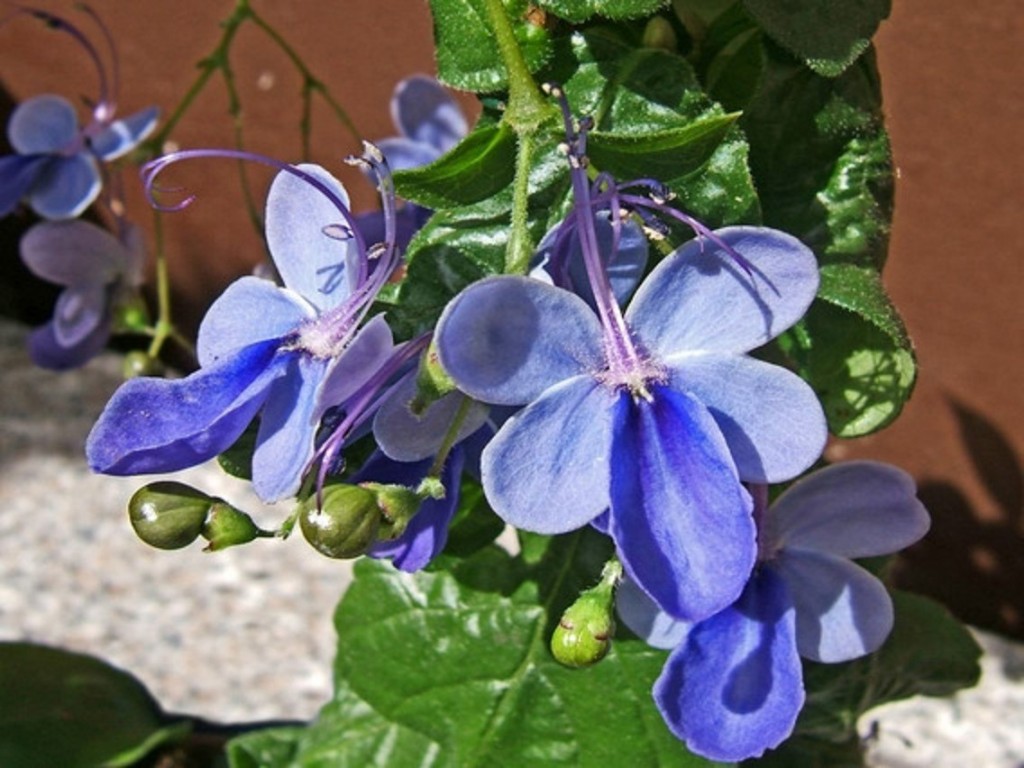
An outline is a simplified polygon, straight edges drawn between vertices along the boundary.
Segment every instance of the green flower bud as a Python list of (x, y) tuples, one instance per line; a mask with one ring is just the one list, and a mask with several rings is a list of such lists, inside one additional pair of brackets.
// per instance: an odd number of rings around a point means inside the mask
[(150, 318), (148, 309), (144, 300), (139, 294), (135, 293), (120, 303), (116, 309), (111, 327), (115, 333), (144, 333), (150, 328)]
[(416, 378), (417, 389), (416, 394), (409, 404), (410, 411), (417, 416), (421, 416), (431, 404), (456, 389), (454, 382), (440, 364), (435, 344), (433, 340), (424, 354), (420, 359)]
[(165, 371), (164, 365), (159, 359), (152, 357), (143, 351), (135, 350), (127, 353), (123, 359), (122, 372), (125, 379), (129, 379), (144, 376), (162, 376)]
[(141, 487), (130, 499), (128, 507), (130, 521), (137, 535), (147, 544), (162, 549), (176, 549), (184, 547), (197, 539), (201, 533), (210, 507), (217, 500), (187, 485), (171, 481), (159, 481)]
[(605, 564), (600, 581), (596, 586), (580, 594), (576, 601), (564, 612), (552, 636), (550, 646), (553, 656), (563, 665), (574, 668), (591, 666), (604, 658), (610, 648), (615, 626), (612, 610), (615, 586), (622, 577), (622, 567), (617, 559), (613, 558)]
[(678, 41), (676, 33), (670, 22), (662, 16), (654, 16), (648, 22), (643, 32), (642, 45), (648, 48), (657, 48), (673, 52), (677, 50)]
[(574, 668), (591, 666), (601, 660), (607, 653), (610, 647), (615, 625), (611, 613), (611, 607), (608, 601), (600, 597), (596, 597), (590, 593), (584, 593), (577, 601), (564, 612), (552, 636), (550, 647), (553, 655), (563, 665)]
[(343, 484), (324, 486), (322, 497), (322, 508), (318, 510), (316, 495), (304, 501), (300, 508), (299, 521), (304, 537), (318, 551), (328, 557), (340, 559), (354, 558), (365, 553), (375, 540), (383, 520), (374, 493), (362, 487)]
[(209, 508), (200, 534), (210, 542), (205, 549), (209, 551), (221, 550), (231, 546), (248, 543), (263, 534), (248, 514), (221, 500), (217, 499)]
[(379, 539), (389, 541), (399, 537), (405, 530), (409, 521), (419, 509), (423, 496), (406, 486), (368, 482), (362, 483), (360, 487), (372, 493), (382, 517), (381, 525), (378, 534)]

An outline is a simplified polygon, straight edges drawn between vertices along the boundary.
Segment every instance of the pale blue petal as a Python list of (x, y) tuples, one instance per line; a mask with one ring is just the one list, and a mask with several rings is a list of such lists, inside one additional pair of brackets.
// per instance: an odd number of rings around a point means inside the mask
[(829, 663), (851, 660), (878, 650), (893, 627), (893, 608), (891, 599), (882, 583), (864, 569), (845, 559), (828, 554), (784, 549), (768, 567), (775, 568), (787, 585), (796, 609), (797, 639), (800, 654), (810, 660)]
[(637, 586), (629, 578), (624, 578), (617, 587), (615, 596), (617, 613), (624, 624), (635, 634), (652, 647), (667, 650), (674, 649), (684, 641), (693, 624), (674, 619), (662, 610)]
[(65, 150), (77, 139), (79, 132), (78, 119), (73, 105), (66, 99), (53, 95), (41, 95), (25, 101), (16, 108), (12, 114), (7, 127), (9, 141), (14, 150), (20, 154), (55, 153)]
[(316, 425), (314, 417), (317, 389), (322, 381), (328, 362), (294, 351), (287, 358), (287, 372), (271, 385), (261, 416), (252, 463), (252, 483), (257, 495), (265, 502), (270, 503), (295, 495), (299, 489), (303, 473), (313, 456)]
[(267, 198), (265, 228), (269, 248), (284, 284), (323, 311), (337, 305), (351, 294), (356, 279), (354, 261), (358, 255), (352, 239), (341, 239), (328, 233), (328, 228), (348, 227), (347, 221), (338, 208), (337, 202), (349, 209), (349, 198), (342, 184), (320, 166), (306, 164), (298, 166), (302, 171), (314, 177), (334, 195), (335, 201), (308, 182), (288, 172), (279, 173), (272, 184)]
[(115, 281), (127, 266), (129, 255), (124, 246), (111, 234), (97, 225), (81, 220), (41, 222), (30, 228), (22, 238), (19, 245), (22, 260), (33, 274), (47, 281), (66, 286), (89, 284), (107, 284)]
[(28, 204), (41, 217), (54, 220), (74, 218), (82, 214), (97, 197), (102, 185), (96, 160), (85, 152), (67, 157), (51, 157), (42, 170), (28, 195)]
[(671, 731), (692, 751), (709, 759), (729, 762), (758, 757), (790, 736), (804, 701), (801, 664), (796, 650), (794, 610), (783, 584), (768, 570), (752, 580), (737, 603), (692, 628), (685, 643), (671, 654), (653, 689), (655, 701)]
[(482, 427), (487, 420), (489, 408), (475, 401), (469, 400), (459, 392), (450, 393), (431, 404), (421, 416), (414, 415), (408, 407), (417, 390), (416, 377), (414, 373), (406, 377), (395, 389), (376, 414), (373, 428), (378, 447), (391, 459), (402, 462), (415, 462), (435, 455), (439, 450), (458, 411), (466, 407), (455, 441), (459, 442)]
[(406, 137), (434, 148), (438, 156), (452, 147), (467, 133), (468, 125), (457, 103), (435, 79), (420, 74), (403, 80), (397, 85), (391, 103), (392, 118), (396, 126)]
[(277, 342), (265, 341), (242, 350), (212, 366), (200, 369), (184, 379), (138, 378), (127, 381), (116, 391), (91, 431), (86, 444), (86, 453), (91, 468), (99, 474), (130, 475), (176, 471), (199, 464), (221, 453), (236, 441), (260, 408), (273, 381), (285, 373), (285, 366), (276, 363)]
[[(458, 506), (459, 498), (459, 485), (463, 464), (463, 452), (457, 447), (449, 455), (441, 476), (446, 492), (443, 499), (425, 499), (403, 533), (396, 540), (376, 542), (367, 553), (370, 557), (391, 559), (396, 568), (406, 572), (415, 572), (425, 567), (443, 550), (448, 538), (448, 528)], [(429, 459), (413, 463), (394, 462), (377, 452), (353, 478), (353, 482), (375, 481), (415, 487), (426, 475), (432, 463)]]
[(206, 366), (251, 344), (269, 339), (279, 339), (295, 331), (302, 324), (315, 316), (315, 310), (300, 297), (289, 291), (283, 290), (268, 280), (251, 276), (245, 276), (233, 282), (209, 308), (200, 326), (197, 342), (197, 356), (201, 366)]
[(119, 158), (139, 145), (155, 128), (159, 115), (159, 108), (151, 107), (135, 113), (123, 119), (113, 121), (90, 139), (90, 147), (102, 160), (109, 161)]
[(513, 526), (540, 533), (563, 533), (583, 526), (603, 511), (609, 504), (609, 459), (613, 418), (617, 396), (607, 391), (590, 376), (579, 376), (563, 382), (507, 420), (482, 453), (482, 481), (487, 498), (495, 512)]
[(764, 344), (792, 325), (803, 316), (817, 292), (818, 272), (814, 254), (797, 239), (785, 233), (767, 228), (740, 226), (721, 229), (714, 233), (750, 263), (753, 274), (748, 274), (728, 253), (707, 238), (697, 238), (678, 249), (655, 268), (638, 290), (626, 314), (627, 322), (649, 352), (662, 357), (685, 351), (745, 352)]
[(31, 331), (28, 342), (29, 354), (34, 364), (42, 368), (58, 371), (71, 369), (83, 365), (104, 349), (110, 335), (109, 323), (105, 321), (96, 325), (90, 333), (73, 346), (65, 346), (57, 340), (53, 321)]
[(22, 199), (26, 196), (50, 158), (42, 155), (23, 156), (14, 154), (0, 157), (0, 219), (13, 211)]
[(708, 353), (672, 357), (665, 361), (670, 371), (672, 386), (693, 396), (710, 411), (725, 438), (741, 479), (746, 482), (773, 483), (791, 479), (807, 469), (819, 458), (827, 440), (827, 424), (818, 398), (804, 380), (784, 368), (741, 355)]
[(785, 547), (820, 551), (847, 558), (868, 557), (892, 553), (909, 546), (925, 535), (931, 523), (927, 511), (917, 498), (913, 478), (896, 467), (878, 462), (856, 461), (833, 465), (812, 474), (790, 486), (771, 507), (767, 516), (765, 536), (770, 549)]
[(342, 405), (379, 372), (380, 368), (396, 351), (391, 330), (387, 323), (384, 314), (379, 314), (370, 319), (358, 332), (328, 371), (318, 396), (317, 413), (322, 416), (329, 408)]
[(108, 288), (103, 285), (87, 285), (65, 289), (59, 296), (54, 306), (54, 334), (57, 342), (62, 346), (71, 347), (78, 345), (88, 336), (92, 335), (98, 325), (108, 321)]
[(404, 138), (395, 138), (382, 139), (376, 143), (378, 147), (383, 153), (392, 172), (416, 168), (428, 165), (440, 156), (440, 152), (430, 145)]
[(634, 400), (626, 393), (620, 397), (611, 452), (611, 505), (610, 530), (627, 573), (664, 610), (677, 619), (698, 621), (717, 612), (738, 598), (755, 562), (756, 550), (751, 498), (741, 485), (724, 440), (710, 414), (689, 396), (659, 385), (652, 389), (652, 400)]
[(580, 298), (569, 292), (526, 277), (501, 276), (484, 279), (471, 285), (452, 300), (445, 309), (437, 326), (436, 339), (441, 363), (460, 389), (476, 399), (492, 404), (515, 405), (528, 403), (558, 382), (583, 373), (596, 371), (604, 366), (601, 326), (596, 315)]

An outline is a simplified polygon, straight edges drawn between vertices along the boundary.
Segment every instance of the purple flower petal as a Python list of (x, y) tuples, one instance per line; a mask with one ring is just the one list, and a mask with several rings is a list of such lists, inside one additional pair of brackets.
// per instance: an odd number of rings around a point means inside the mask
[(467, 133), (468, 125), (457, 103), (439, 83), (431, 77), (418, 75), (407, 78), (398, 84), (391, 102), (392, 120), (404, 136), (435, 148), (438, 156), (451, 148)]
[(441, 363), (462, 391), (483, 402), (508, 405), (529, 403), (554, 384), (582, 373), (600, 369), (604, 363), (601, 328), (596, 315), (580, 298), (569, 292), (526, 277), (501, 276), (484, 279), (471, 285), (452, 300), (442, 314), (435, 333)]
[(567, 380), (549, 390), (506, 422), (482, 452), (482, 480), (487, 498), (498, 515), (514, 526), (539, 533), (562, 533), (584, 526), (608, 506), (609, 460), (615, 398), (591, 377), (584, 375)]
[(713, 760), (737, 761), (760, 756), (766, 750), (777, 746), (791, 734), (804, 700), (801, 665), (796, 649), (794, 610), (783, 583), (767, 569), (751, 580), (738, 602), (692, 628), (684, 644), (671, 654), (653, 689), (654, 698), (669, 728), (693, 752)]
[(738, 598), (755, 562), (756, 550), (751, 498), (741, 486), (724, 440), (710, 414), (690, 396), (660, 385), (652, 389), (652, 400), (634, 400), (626, 393), (619, 397), (611, 456), (611, 533), (629, 576), (667, 612), (677, 619), (697, 621), (717, 612)]
[(917, 541), (927, 532), (930, 523), (927, 511), (917, 498), (914, 481), (908, 474), (893, 466), (877, 462), (859, 461), (831, 465), (793, 484), (772, 506), (766, 520), (765, 538), (767, 547), (772, 550), (782, 547), (789, 549), (816, 550), (847, 558), (869, 557), (895, 552)]
[(93, 156), (83, 153), (66, 157), (51, 157), (42, 169), (28, 196), (28, 204), (41, 217), (54, 220), (74, 218), (82, 214), (97, 197), (102, 185), (98, 165)]
[(90, 144), (93, 151), (103, 160), (109, 161), (119, 158), (139, 145), (155, 128), (159, 115), (159, 108), (150, 107), (124, 118), (112, 122), (91, 138)]
[[(415, 462), (435, 455), (443, 442), (458, 410), (466, 404), (467, 398), (459, 392), (450, 393), (431, 404), (421, 416), (414, 415), (408, 407), (417, 390), (416, 378), (413, 374), (406, 377), (395, 389), (375, 415), (373, 430), (379, 447), (389, 458), (402, 462)], [(469, 399), (467, 409), (455, 439), (457, 443), (477, 431), (488, 419), (488, 407)]]
[(233, 282), (209, 308), (200, 326), (197, 342), (197, 355), (200, 365), (205, 367), (252, 344), (269, 339), (281, 338), (296, 330), (304, 322), (316, 316), (313, 307), (291, 292), (283, 290), (268, 280), (251, 276), (245, 276)]
[[(429, 209), (408, 203), (403, 205), (395, 212), (395, 237), (396, 247), (401, 250), (405, 250), (415, 233), (425, 224), (431, 213)], [(378, 210), (362, 213), (356, 216), (356, 224), (366, 243), (371, 245), (377, 243), (384, 242), (386, 234), (384, 213)]]
[(0, 157), (0, 219), (13, 211), (22, 199), (26, 196), (50, 158), (43, 155), (22, 156), (17, 154)]
[(809, 551), (784, 550), (766, 567), (774, 568), (786, 584), (796, 609), (797, 642), (800, 655), (814, 661), (830, 663), (846, 661), (871, 653), (882, 645), (893, 627), (893, 608), (891, 599), (882, 583), (864, 569), (843, 558)]
[(12, 113), (7, 129), (9, 141), (16, 152), (25, 155), (41, 153), (57, 153), (65, 150), (77, 139), (79, 132), (78, 119), (73, 105), (64, 98), (54, 95), (41, 95), (22, 102)]
[(286, 373), (271, 384), (261, 416), (252, 463), (252, 476), (253, 488), (262, 500), (269, 503), (294, 495), (298, 491), (303, 473), (313, 454), (316, 423), (313, 416), (317, 391), (329, 361), (294, 352), (287, 356)]
[(94, 333), (97, 326), (106, 322), (108, 318), (107, 302), (108, 290), (105, 285), (84, 285), (65, 289), (57, 299), (54, 310), (53, 329), (56, 341), (64, 347), (73, 347), (81, 343), (88, 336)]
[[(327, 233), (327, 227), (348, 227), (347, 220), (327, 195), (306, 181), (287, 172), (277, 174), (268, 194), (265, 225), (268, 245), (284, 284), (323, 311), (337, 305), (351, 294), (356, 279), (354, 265), (356, 255), (352, 240), (342, 240)], [(349, 198), (342, 184), (320, 166), (305, 164), (298, 168), (314, 177), (334, 194), (343, 205), (349, 207)]]
[(98, 323), (88, 335), (82, 338), (74, 346), (67, 346), (59, 342), (55, 334), (54, 323), (50, 322), (32, 331), (28, 341), (29, 354), (34, 364), (42, 368), (58, 371), (71, 369), (83, 365), (104, 349), (110, 335), (109, 323), (105, 322)]
[[(393, 541), (375, 543), (366, 554), (375, 558), (389, 558), (398, 569), (407, 572), (415, 572), (425, 567), (443, 550), (448, 538), (448, 528), (459, 502), (459, 483), (463, 466), (463, 452), (457, 447), (449, 455), (441, 476), (446, 492), (444, 499), (426, 499), (411, 520), (403, 534)], [(377, 452), (352, 479), (356, 482), (374, 481), (415, 487), (426, 475), (432, 463), (429, 459), (407, 464), (393, 461)]]
[(109, 232), (94, 224), (80, 220), (41, 222), (28, 230), (20, 241), (20, 251), (22, 260), (33, 274), (48, 281), (65, 286), (84, 285), (104, 285), (115, 281), (127, 266), (128, 254), (124, 246)]
[(232, 445), (262, 406), (272, 382), (285, 373), (285, 365), (276, 364), (277, 340), (269, 340), (254, 345), (182, 379), (138, 378), (127, 381), (116, 391), (91, 431), (86, 444), (87, 457), (92, 470), (102, 474), (129, 475), (174, 471), (196, 465), (214, 457)]
[(634, 633), (652, 647), (667, 650), (674, 649), (684, 641), (693, 624), (675, 619), (663, 611), (631, 580), (627, 578), (622, 580), (616, 589), (616, 610), (623, 623)]
[(819, 458), (827, 440), (827, 425), (819, 400), (811, 388), (800, 378), (786, 369), (744, 356), (710, 353), (678, 356), (668, 360), (673, 388), (689, 393), (708, 408), (725, 438), (741, 479), (747, 482), (772, 483), (790, 479), (804, 471)]
[(416, 168), (428, 165), (439, 157), (441, 153), (431, 145), (405, 138), (395, 137), (381, 140), (375, 143), (383, 153), (392, 171), (398, 171)]
[(742, 226), (717, 230), (715, 234), (743, 256), (752, 265), (753, 275), (748, 275), (730, 255), (706, 237), (690, 241), (660, 263), (639, 288), (626, 314), (627, 321), (649, 352), (663, 357), (690, 350), (742, 353), (762, 345), (789, 327), (802, 317), (816, 294), (818, 283), (818, 268), (813, 253), (797, 239), (785, 233), (766, 228)]

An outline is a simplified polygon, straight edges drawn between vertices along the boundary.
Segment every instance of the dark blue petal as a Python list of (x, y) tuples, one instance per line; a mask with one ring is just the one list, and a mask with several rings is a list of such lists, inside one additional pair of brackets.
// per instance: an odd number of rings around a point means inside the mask
[(50, 158), (43, 155), (7, 155), (0, 158), (0, 217), (4, 217), (13, 211), (20, 201), (26, 196)]
[(312, 457), (314, 449), (314, 435), (317, 424), (314, 418), (317, 390), (323, 380), (329, 361), (309, 356), (296, 351), (281, 357), (286, 373), (271, 384), (262, 413), (252, 461), (253, 488), (262, 500), (269, 503), (294, 495), (298, 491), (303, 473)]
[(87, 337), (93, 335), (97, 327), (108, 322), (109, 318), (108, 305), (108, 288), (103, 285), (83, 285), (65, 289), (58, 298), (54, 308), (53, 329), (58, 343), (68, 348), (77, 346)]
[(694, 752), (712, 760), (737, 761), (760, 756), (766, 750), (775, 747), (790, 735), (804, 700), (800, 660), (796, 650), (794, 610), (783, 583), (770, 570), (760, 572), (751, 581), (736, 604), (692, 628), (685, 642), (671, 654), (652, 692), (658, 707), (669, 728)]
[(117, 120), (104, 127), (104, 129), (91, 138), (91, 148), (102, 160), (109, 161), (122, 156), (136, 147), (155, 128), (160, 110), (156, 107), (151, 107), (133, 114), (123, 119)]
[[(441, 477), (447, 493), (443, 499), (426, 499), (410, 521), (404, 533), (393, 541), (375, 543), (367, 553), (373, 558), (390, 558), (394, 565), (402, 571), (413, 572), (420, 570), (428, 564), (444, 549), (448, 535), (448, 527), (457, 509), (459, 498), (459, 484), (463, 467), (463, 452), (457, 446), (449, 455)], [(426, 475), (432, 463), (429, 459), (412, 463), (395, 462), (378, 452), (373, 456), (353, 479), (357, 482), (372, 481), (415, 487)]]
[(754, 563), (756, 550), (751, 498), (742, 487), (720, 431), (708, 411), (690, 397), (663, 386), (655, 386), (650, 401), (623, 393), (619, 400), (613, 436), (611, 463), (611, 531), (628, 574), (668, 613), (679, 620), (696, 621), (709, 617), (734, 601), (743, 589)]
[(36, 329), (30, 334), (28, 343), (29, 353), (33, 363), (40, 367), (52, 370), (66, 370), (82, 366), (104, 349), (110, 335), (109, 319), (104, 317), (104, 321), (97, 324), (90, 333), (73, 345), (66, 345), (59, 342), (54, 329), (54, 323), (50, 322)]
[(278, 340), (268, 340), (244, 349), (214, 365), (199, 370), (183, 379), (137, 378), (124, 383), (113, 395), (87, 439), (86, 452), (91, 469), (102, 474), (127, 475), (175, 471), (204, 462), (230, 447), (250, 422), (264, 402), (268, 389), (274, 380), (285, 373), (285, 365), (275, 364)]
[(408, 138), (432, 147), (439, 155), (454, 146), (466, 133), (468, 128), (466, 120), (456, 102), (436, 80), (428, 76), (416, 75), (401, 81), (396, 88), (391, 103), (392, 118), (397, 128)]

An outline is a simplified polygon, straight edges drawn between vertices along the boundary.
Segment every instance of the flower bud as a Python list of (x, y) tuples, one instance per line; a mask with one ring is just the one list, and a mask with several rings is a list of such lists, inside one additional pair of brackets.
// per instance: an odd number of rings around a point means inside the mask
[(662, 16), (654, 16), (648, 22), (643, 32), (642, 45), (648, 48), (658, 48), (672, 52), (676, 51), (678, 43), (677, 35), (670, 22)]
[(300, 508), (299, 521), (304, 537), (318, 551), (328, 557), (342, 559), (353, 558), (363, 554), (376, 539), (382, 523), (382, 516), (373, 492), (361, 487), (344, 484), (335, 484), (324, 487), (322, 494), (322, 507), (318, 510), (316, 496), (307, 499)]
[(591, 666), (601, 660), (609, 650), (614, 629), (614, 621), (611, 614), (611, 604), (603, 597), (587, 592), (582, 595), (563, 614), (551, 638), (551, 651), (557, 661), (566, 666), (576, 668)]
[(224, 549), (228, 547), (251, 542), (262, 533), (248, 514), (217, 498), (209, 508), (204, 524), (200, 534), (209, 541), (206, 551), (215, 551)]
[(130, 500), (128, 507), (130, 521), (137, 535), (147, 544), (162, 549), (176, 549), (184, 547), (197, 539), (202, 531), (210, 506), (217, 500), (187, 485), (171, 481), (161, 481), (148, 484), (137, 490)]
[(141, 295), (134, 294), (121, 302), (115, 311), (112, 326), (115, 333), (145, 333), (150, 326), (149, 311)]
[(456, 389), (454, 382), (440, 364), (434, 342), (433, 341), (420, 359), (416, 380), (416, 393), (409, 405), (409, 409), (414, 415), (422, 416), (428, 407), (445, 395)]
[(129, 379), (144, 376), (163, 376), (165, 369), (161, 361), (140, 350), (127, 352), (123, 360), (122, 374), (125, 379)]
[(372, 493), (382, 517), (380, 529), (377, 535), (378, 539), (388, 541), (394, 540), (403, 534), (409, 521), (419, 509), (423, 497), (415, 491), (402, 485), (385, 484), (369, 482), (363, 483), (360, 487)]

